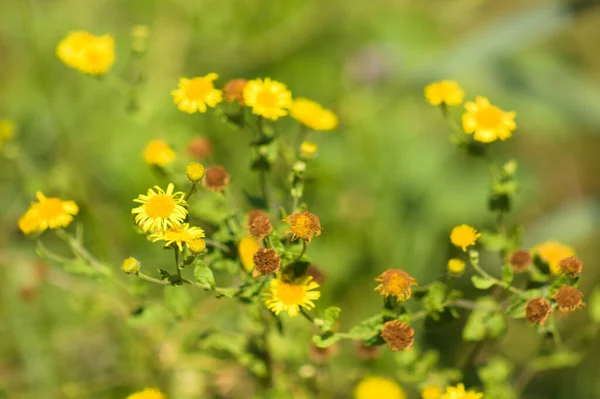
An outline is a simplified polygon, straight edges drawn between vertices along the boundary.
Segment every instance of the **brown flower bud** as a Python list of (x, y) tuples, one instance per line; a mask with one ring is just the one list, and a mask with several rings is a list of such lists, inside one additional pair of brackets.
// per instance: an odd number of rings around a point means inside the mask
[(255, 217), (251, 223), (246, 227), (249, 231), (250, 235), (258, 239), (262, 239), (269, 235), (272, 230), (271, 222), (268, 217), (263, 215), (258, 215), (260, 216)]
[(355, 348), (357, 355), (360, 359), (365, 361), (377, 359), (381, 354), (381, 348), (378, 346), (368, 346), (362, 341), (355, 341)]
[(246, 79), (237, 78), (239, 79), (234, 79), (227, 82), (223, 89), (223, 98), (228, 102), (238, 101), (241, 106), (245, 106), (243, 94), (244, 88), (247, 83)]
[(211, 191), (221, 191), (228, 185), (230, 177), (229, 173), (221, 166), (214, 166), (206, 169), (205, 174), (203, 181), (203, 186)]
[(567, 312), (576, 310), (581, 307), (586, 306), (582, 301), (583, 297), (583, 293), (574, 287), (563, 285), (559, 289), (552, 298), (556, 301), (558, 307), (561, 312)]
[(211, 143), (208, 139), (201, 137), (196, 137), (189, 142), (187, 146), (187, 152), (192, 158), (197, 159), (203, 159), (207, 158), (211, 155), (212, 151), (212, 147)]
[(513, 252), (509, 257), (509, 262), (512, 267), (514, 272), (519, 273), (527, 271), (532, 261), (532, 257), (529, 251), (525, 250), (518, 250)]
[(321, 287), (325, 281), (326, 277), (325, 273), (316, 265), (312, 264), (308, 268), (306, 273), (311, 276), (313, 277), (313, 281), (317, 282)]
[(529, 322), (536, 324), (544, 325), (551, 313), (551, 305), (546, 299), (542, 298), (535, 298), (527, 301), (526, 305), (525, 314)]
[(573, 256), (574, 257), (568, 257), (560, 260), (559, 263), (560, 270), (565, 274), (571, 277), (575, 277), (581, 273), (583, 269), (583, 263), (577, 257)]
[(392, 351), (406, 350), (412, 346), (414, 342), (414, 330), (408, 325), (398, 320), (394, 320), (387, 322), (383, 325), (383, 329), (381, 335)]
[(264, 211), (260, 209), (254, 209), (247, 212), (247, 224), (250, 225), (254, 222), (254, 219), (260, 216), (262, 216), (268, 218), (268, 214)]
[(374, 279), (376, 281), (382, 283), (376, 287), (375, 290), (379, 291), (381, 295), (387, 296), (391, 295), (396, 297), (398, 301), (407, 301), (411, 296), (411, 285), (417, 285), (417, 281), (404, 271), (400, 269), (389, 269)]
[(261, 248), (253, 255), (253, 260), (255, 267), (253, 272), (253, 276), (264, 275), (270, 274), (275, 272), (279, 269), (281, 260), (279, 256), (274, 249), (270, 248)]

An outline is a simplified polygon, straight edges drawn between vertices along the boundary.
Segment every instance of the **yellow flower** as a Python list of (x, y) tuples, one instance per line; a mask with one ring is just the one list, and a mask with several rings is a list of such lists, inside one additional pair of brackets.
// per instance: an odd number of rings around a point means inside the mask
[(270, 286), (264, 289), (262, 293), (262, 297), (267, 307), (277, 315), (286, 310), (290, 316), (296, 316), (299, 312), (301, 307), (307, 309), (315, 308), (314, 301), (320, 298), (320, 291), (312, 291), (320, 286), (317, 282), (312, 281), (312, 276), (307, 275), (291, 281), (283, 281), (281, 277), (271, 279)]
[(205, 234), (203, 229), (198, 227), (190, 227), (188, 223), (183, 223), (180, 225), (175, 225), (165, 230), (159, 230), (150, 235), (153, 242), (159, 241), (161, 240), (166, 242), (165, 246), (169, 246), (175, 243), (182, 252), (184, 244), (189, 247), (189, 244), (196, 239), (204, 238)]
[(199, 254), (203, 252), (206, 248), (206, 243), (204, 240), (200, 239), (195, 239), (187, 243), (188, 247), (191, 252), (195, 254)]
[(475, 102), (469, 102), (465, 103), (465, 108), (467, 112), (463, 114), (462, 123), (464, 131), (468, 134), (474, 134), (474, 140), (484, 143), (489, 143), (498, 139), (505, 140), (512, 136), (512, 131), (516, 129), (516, 124), (514, 120), (516, 112), (506, 112), (491, 104), (487, 98), (478, 96)]
[(294, 213), (286, 217), (283, 221), (289, 224), (290, 228), (283, 233), (285, 234), (293, 233), (292, 241), (298, 238), (305, 240), (310, 243), (313, 237), (321, 235), (321, 226), (319, 218), (315, 215), (307, 211)]
[(175, 152), (171, 148), (167, 143), (161, 140), (150, 140), (145, 148), (143, 155), (146, 163), (149, 165), (153, 165), (163, 167), (175, 160), (176, 156)]
[(536, 253), (544, 262), (548, 263), (552, 274), (560, 274), (561, 270), (559, 264), (560, 260), (570, 257), (575, 256), (575, 250), (571, 247), (556, 241), (547, 241), (532, 247), (531, 252)]
[(266, 78), (263, 80), (259, 79), (248, 81), (244, 87), (243, 95), (245, 104), (252, 108), (252, 113), (268, 119), (275, 120), (288, 114), (288, 110), (292, 105), (292, 98), (291, 93), (287, 88), (285, 84)]
[(241, 262), (243, 266), (246, 271), (251, 271), (254, 267), (253, 257), (260, 247), (256, 239), (250, 236), (247, 236), (241, 240), (238, 246), (238, 250)]
[(464, 96), (464, 92), (458, 84), (457, 82), (449, 80), (443, 80), (441, 81), (433, 82), (425, 87), (425, 97), (430, 104), (437, 106), (443, 103), (447, 105), (458, 105), (462, 103)]
[(186, 175), (190, 181), (195, 183), (203, 179), (203, 178), (205, 174), (205, 169), (203, 165), (197, 162), (191, 162), (186, 168)]
[(322, 107), (321, 105), (313, 101), (304, 98), (300, 98), (293, 101), (292, 107), (290, 113), (293, 118), (314, 130), (331, 130), (335, 129), (338, 123), (337, 116), (331, 111)]
[(136, 274), (140, 271), (141, 266), (140, 262), (135, 258), (134, 257), (130, 257), (125, 259), (122, 263), (121, 268), (124, 273), (129, 274)]
[(67, 37), (60, 41), (57, 47), (57, 55), (63, 63), (70, 67), (78, 70), (83, 73), (93, 75), (101, 75), (106, 73), (111, 67), (115, 61), (114, 38), (110, 35), (96, 36), (84, 31), (76, 31), (68, 34)]
[(399, 384), (392, 380), (387, 378), (376, 376), (369, 376), (361, 380), (354, 390), (354, 399), (405, 399), (407, 398), (406, 394)]
[(428, 387), (427, 387), (423, 390), (421, 395), (422, 399), (440, 399), (442, 392), (440, 388), (436, 386), (430, 386)]
[(441, 399), (478, 399), (483, 398), (483, 393), (478, 393), (472, 390), (466, 391), (465, 390), (464, 384), (460, 383), (455, 387), (447, 387), (446, 390)]
[(470, 226), (464, 224), (459, 226), (454, 227), (450, 235), (450, 240), (454, 246), (461, 247), (463, 251), (466, 251), (467, 247), (475, 245), (477, 239), (481, 234), (477, 232), (477, 230)]
[(403, 270), (399, 269), (388, 269), (376, 278), (374, 280), (381, 283), (374, 289), (380, 292), (380, 294), (386, 296), (390, 295), (395, 296), (398, 301), (407, 301), (411, 296), (411, 285), (418, 285), (416, 280)]
[(1, 120), (0, 121), (0, 149), (2, 148), (3, 142), (12, 139), (14, 136), (15, 128), (14, 124), (11, 121), (3, 119)]
[(205, 113), (208, 106), (213, 108), (222, 101), (222, 91), (215, 88), (213, 82), (218, 78), (218, 74), (214, 73), (210, 73), (203, 77), (195, 77), (190, 79), (186, 78), (180, 78), (178, 88), (170, 93), (174, 96), (174, 102), (181, 111), (191, 114), (195, 112)]
[(45, 197), (44, 194), (38, 191), (36, 195), (39, 202), (32, 203), (28, 211), (19, 219), (18, 223), (21, 230), (26, 234), (30, 234), (36, 232), (42, 232), (49, 228), (56, 229), (68, 226), (73, 221), (73, 215), (77, 214), (79, 209), (74, 201), (64, 201), (58, 198), (53, 197), (49, 198)]
[(125, 399), (166, 399), (166, 397), (160, 390), (153, 388), (147, 388), (144, 390), (130, 395)]
[(185, 194), (182, 192), (177, 192), (173, 193), (174, 185), (170, 182), (165, 193), (159, 186), (154, 186), (155, 190), (149, 189), (146, 195), (141, 194), (132, 201), (143, 204), (138, 207), (132, 209), (132, 214), (135, 214), (135, 221), (144, 232), (153, 231), (165, 230), (172, 226), (177, 225), (183, 222), (187, 214), (187, 203), (184, 199)]
[(455, 274), (460, 274), (464, 272), (465, 268), (465, 263), (462, 259), (453, 258), (448, 261), (447, 268), (450, 273)]
[(305, 141), (301, 143), (300, 148), (300, 157), (307, 160), (312, 159), (315, 155), (318, 149), (318, 146), (311, 142)]

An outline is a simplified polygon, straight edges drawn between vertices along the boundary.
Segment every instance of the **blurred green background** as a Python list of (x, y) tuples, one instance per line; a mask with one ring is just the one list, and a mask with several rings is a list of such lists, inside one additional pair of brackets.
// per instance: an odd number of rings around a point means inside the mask
[[(231, 172), (234, 191), (258, 193), (257, 177), (248, 171), (250, 135), (225, 124), (212, 113), (191, 116), (176, 110), (170, 94), (179, 77), (219, 72), (221, 85), (231, 78), (269, 77), (287, 83), (293, 94), (317, 100), (338, 113), (342, 124), (334, 133), (313, 133), (310, 139), (319, 144), (319, 156), (309, 167), (305, 198), (311, 210), (322, 218), (323, 234), (310, 245), (310, 253), (328, 277), (318, 307), (342, 304), (342, 330), (373, 314), (380, 305), (373, 277), (390, 267), (404, 268), (423, 285), (445, 276), (445, 261), (455, 253), (447, 241), (450, 228), (462, 223), (491, 228), (495, 220), (485, 207), (490, 181), (485, 163), (459, 152), (448, 140), (448, 129), (438, 111), (424, 102), (423, 86), (431, 81), (447, 77), (459, 81), (470, 99), (482, 94), (504, 109), (516, 111), (518, 128), (510, 142), (494, 144), (492, 152), (499, 161), (517, 158), (522, 189), (509, 223), (524, 223), (527, 246), (552, 238), (574, 246), (586, 265), (581, 288), (586, 295), (599, 282), (600, 170), (600, 9), (593, 1), (509, 0), (327, 0), (194, 0), (74, 1), (9, 0), (0, 2), (0, 117), (14, 120), (18, 134), (0, 159), (0, 393), (5, 398), (121, 398), (143, 386), (159, 386), (176, 398), (216, 397), (251, 398), (247, 374), (230, 361), (183, 353), (177, 342), (200, 325), (232, 329), (240, 307), (195, 292), (192, 318), (175, 324), (165, 312), (153, 316), (164, 323), (131, 322), (126, 316), (139, 305), (139, 299), (117, 297), (116, 288), (46, 268), (35, 253), (35, 243), (23, 237), (15, 224), (38, 190), (78, 202), (85, 227), (87, 248), (117, 271), (122, 259), (133, 254), (152, 270), (172, 258), (134, 232), (130, 216), (131, 200), (153, 184), (167, 185), (144, 164), (141, 154), (149, 139), (164, 138), (178, 151), (177, 171), (190, 160), (184, 148), (192, 138), (201, 136), (212, 142), (213, 154), (202, 163), (223, 165)], [(137, 23), (151, 28), (143, 69), (146, 81), (139, 93), (139, 111), (127, 112), (128, 98), (119, 94), (111, 79), (85, 77), (61, 64), (55, 55), (56, 43), (73, 29), (115, 35), (118, 56), (112, 72), (127, 80), (131, 73), (130, 30)], [(523, 393), (526, 398), (600, 398), (600, 343), (588, 346), (586, 358), (576, 367), (539, 374)], [(460, 341), (461, 320), (443, 326), (417, 325), (417, 344), (441, 349), (441, 365), (453, 366), (468, 347)], [(348, 398), (364, 367), (349, 343), (343, 343), (336, 357), (326, 366), (328, 382), (339, 398)], [(542, 339), (523, 323), (511, 323), (507, 336), (489, 347), (523, 367), (534, 354)], [(278, 355), (290, 359), (288, 374), (297, 374), (302, 365), (308, 364), (309, 330), (301, 320), (289, 322), (295, 339), (275, 343)], [(582, 329), (589, 320), (583, 311), (559, 320), (567, 338)], [(386, 351), (380, 360), (366, 365), (373, 374), (394, 375), (394, 357)], [(161, 302), (161, 287), (150, 287), (149, 301)], [(58, 245), (47, 232), (43, 242)], [(465, 380), (476, 385), (472, 371)], [(125, 284), (135, 283), (116, 273)], [(475, 363), (487, 361), (485, 352)]]

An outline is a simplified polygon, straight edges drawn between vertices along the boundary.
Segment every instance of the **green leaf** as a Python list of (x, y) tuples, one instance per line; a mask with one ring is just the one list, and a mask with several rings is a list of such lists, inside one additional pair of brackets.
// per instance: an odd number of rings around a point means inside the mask
[(495, 311), (490, 311), (490, 309), (494, 309), (498, 307), (498, 304), (490, 298), (481, 298), (476, 301), (476, 308), (469, 316), (463, 330), (463, 339), (467, 341), (480, 341), (486, 338), (496, 338), (506, 331), (506, 321), (503, 314)]
[(206, 284), (210, 286), (210, 287), (214, 287), (215, 281), (213, 273), (206, 263), (201, 261), (196, 263), (194, 270), (194, 276), (197, 281), (202, 284)]
[(573, 367), (579, 364), (583, 358), (583, 355), (581, 353), (564, 350), (565, 351), (556, 352), (552, 354), (545, 356), (541, 356), (533, 360), (530, 364), (532, 368), (536, 371), (541, 371), (545, 370), (552, 369), (566, 368)]
[(232, 299), (238, 291), (238, 289), (236, 288), (218, 288), (217, 291), (217, 298), (218, 298), (224, 297)]
[(514, 276), (514, 272), (512, 266), (509, 264), (505, 264), (502, 268), (502, 281), (506, 283), (508, 286), (513, 280)]
[(180, 317), (185, 316), (189, 312), (191, 305), (192, 301), (186, 289), (182, 286), (166, 286), (164, 292), (164, 296), (166, 304), (172, 312), (176, 315)]
[(477, 372), (480, 378), (486, 386), (491, 385), (501, 384), (506, 382), (509, 378), (513, 370), (513, 366), (511, 362), (504, 358), (500, 357), (492, 357), (483, 367), (479, 368)]
[(596, 287), (593, 291), (588, 302), (588, 306), (591, 319), (595, 323), (600, 324), (600, 287)]
[(341, 308), (333, 306), (332, 307), (328, 307), (324, 312), (323, 322), (324, 322), (321, 328), (323, 331), (327, 331), (331, 330), (339, 318), (340, 316)]
[(516, 319), (525, 317), (525, 313), (526, 301), (520, 297), (516, 296), (513, 301), (505, 310), (505, 314), (511, 317)]
[(439, 318), (439, 314), (443, 312), (445, 308), (446, 290), (446, 285), (440, 282), (436, 282), (431, 284), (423, 300), (423, 304), (424, 310), (426, 310), (429, 316), (436, 320), (440, 319)]
[(312, 340), (316, 345), (317, 346), (321, 348), (326, 348), (334, 344), (341, 339), (341, 336), (332, 332), (329, 331), (324, 333), (320, 335), (314, 335), (312, 339)]
[(481, 289), (483, 290), (488, 289), (494, 285), (495, 284), (494, 280), (493, 280), (476, 275), (471, 277), (471, 280), (473, 284), (476, 288)]
[(488, 231), (483, 231), (479, 241), (484, 245), (484, 247), (490, 251), (499, 251), (503, 250), (508, 247), (509, 243), (507, 238), (504, 234), (499, 234)]

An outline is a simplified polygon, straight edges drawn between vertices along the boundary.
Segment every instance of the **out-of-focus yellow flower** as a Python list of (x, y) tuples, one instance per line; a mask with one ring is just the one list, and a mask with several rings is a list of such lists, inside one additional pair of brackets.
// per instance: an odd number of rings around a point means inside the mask
[(305, 141), (301, 143), (300, 150), (300, 157), (307, 160), (311, 159), (315, 156), (318, 149), (318, 146), (314, 143), (306, 141)]
[(155, 388), (147, 388), (142, 391), (134, 393), (128, 396), (126, 399), (166, 399), (166, 396), (159, 390)]
[(425, 96), (427, 101), (431, 104), (437, 106), (443, 103), (447, 105), (458, 105), (462, 103), (464, 96), (464, 92), (457, 82), (449, 80), (443, 80), (441, 81), (433, 82), (425, 87)]
[(407, 398), (406, 394), (399, 384), (392, 380), (387, 378), (376, 376), (368, 376), (361, 380), (354, 390), (354, 399), (405, 399)]
[(538, 255), (544, 262), (548, 263), (550, 270), (552, 274), (560, 274), (561, 270), (559, 264), (560, 260), (570, 257), (575, 256), (575, 250), (569, 246), (556, 241), (547, 241), (532, 247), (531, 252)]
[(466, 391), (463, 383), (459, 383), (456, 387), (447, 387), (446, 390), (441, 399), (479, 399), (483, 398), (483, 393), (478, 393), (472, 390)]
[(162, 140), (150, 140), (145, 148), (143, 155), (146, 163), (149, 165), (163, 167), (175, 160), (176, 154), (173, 150), (167, 143)]
[(516, 112), (506, 112), (491, 104), (487, 98), (478, 95), (475, 102), (466, 102), (465, 105), (467, 112), (463, 114), (462, 123), (464, 131), (468, 134), (474, 134), (474, 140), (484, 143), (489, 143), (498, 139), (502, 140), (506, 140), (512, 136), (512, 131), (516, 129), (516, 124), (514, 120), (516, 116)]
[(440, 399), (442, 392), (440, 388), (436, 386), (429, 386), (424, 389), (421, 394), (422, 399)]
[(179, 250), (183, 251), (183, 245), (189, 246), (192, 241), (205, 237), (204, 229), (197, 227), (190, 227), (188, 223), (182, 223), (181, 225), (173, 226), (169, 229), (157, 231), (149, 236), (153, 242), (161, 240), (166, 242), (165, 246), (169, 246), (172, 244), (176, 244)]
[(457, 258), (453, 258), (448, 261), (447, 268), (450, 273), (455, 274), (460, 274), (464, 272), (465, 268), (465, 262), (462, 260)]
[(243, 266), (246, 271), (251, 271), (254, 267), (253, 257), (260, 247), (260, 246), (257, 240), (250, 236), (247, 236), (242, 239), (239, 244), (238, 247), (239, 256)]
[(285, 311), (291, 316), (297, 316), (301, 308), (310, 309), (315, 307), (314, 301), (320, 298), (320, 291), (312, 291), (319, 287), (318, 283), (312, 281), (312, 276), (307, 275), (291, 281), (285, 281), (280, 277), (271, 279), (270, 286), (264, 289), (262, 293), (262, 297), (267, 307), (277, 315)]
[(210, 73), (203, 77), (185, 78), (180, 78), (178, 88), (171, 92), (174, 98), (174, 102), (181, 111), (191, 114), (195, 112), (205, 113), (208, 106), (213, 108), (222, 101), (222, 91), (214, 87), (214, 81), (219, 78), (217, 73)]
[(187, 203), (184, 199), (185, 194), (182, 192), (174, 192), (174, 185), (169, 183), (166, 192), (157, 186), (148, 190), (146, 195), (141, 194), (133, 201), (143, 204), (138, 207), (132, 209), (132, 214), (136, 215), (134, 220), (144, 232), (165, 230), (175, 225), (182, 223), (187, 215)]
[(15, 131), (15, 127), (13, 123), (9, 120), (4, 119), (0, 119), (0, 149), (1, 149), (4, 142), (13, 138), (14, 136)]
[(310, 128), (316, 130), (331, 130), (335, 129), (338, 123), (338, 117), (331, 111), (322, 107), (321, 105), (314, 101), (303, 98), (298, 98), (293, 101), (291, 112), (292, 117)]
[(101, 75), (106, 73), (114, 63), (115, 59), (114, 38), (108, 34), (100, 36), (95, 36), (88, 32), (82, 31), (75, 31), (68, 34), (66, 38), (62, 39), (59, 43), (56, 50), (57, 55), (61, 61), (70, 67), (78, 70), (83, 73), (91, 75)]
[(475, 245), (477, 239), (481, 234), (477, 232), (477, 230), (470, 226), (464, 224), (459, 226), (454, 227), (450, 235), (450, 239), (453, 245), (462, 248), (463, 251), (466, 251), (467, 247)]
[(21, 230), (26, 234), (31, 234), (37, 232), (42, 232), (49, 228), (56, 229), (68, 226), (73, 221), (73, 216), (77, 214), (79, 209), (74, 201), (65, 201), (55, 197), (48, 198), (42, 193), (38, 191), (36, 195), (38, 202), (33, 202), (27, 212), (19, 219), (18, 224)]
[(252, 113), (268, 119), (275, 120), (288, 114), (288, 110), (292, 105), (292, 95), (285, 84), (266, 78), (263, 80), (259, 78), (247, 82), (243, 91), (244, 102), (247, 106), (252, 108)]

